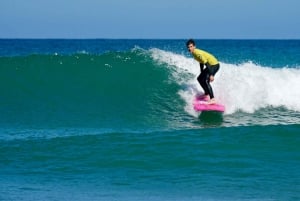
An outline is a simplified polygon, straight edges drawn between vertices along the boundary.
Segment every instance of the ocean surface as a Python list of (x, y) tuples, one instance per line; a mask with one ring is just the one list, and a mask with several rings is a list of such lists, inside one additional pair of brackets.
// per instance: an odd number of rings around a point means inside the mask
[(196, 40), (197, 46), (215, 55), (222, 65), (212, 84), (217, 101), (226, 105), (225, 113), (209, 112), (198, 113), (193, 110), (192, 102), (196, 94), (203, 93), (196, 79), (200, 71), (199, 65), (187, 51), (184, 40), (46, 40), (0, 39), (0, 200), (15, 201), (73, 200), (80, 201), (90, 200), (117, 201), (163, 201), (296, 201), (300, 200), (300, 40)]

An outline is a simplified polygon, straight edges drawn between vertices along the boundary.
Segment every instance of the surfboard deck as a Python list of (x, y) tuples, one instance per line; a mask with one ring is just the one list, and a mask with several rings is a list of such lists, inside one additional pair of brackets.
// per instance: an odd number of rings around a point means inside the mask
[(193, 105), (195, 111), (200, 111), (198, 112), (207, 111), (211, 111), (224, 112), (225, 110), (225, 106), (221, 104), (217, 103), (213, 104), (209, 104), (208, 105), (207, 100), (204, 99), (203, 96), (201, 96), (197, 95), (194, 100)]

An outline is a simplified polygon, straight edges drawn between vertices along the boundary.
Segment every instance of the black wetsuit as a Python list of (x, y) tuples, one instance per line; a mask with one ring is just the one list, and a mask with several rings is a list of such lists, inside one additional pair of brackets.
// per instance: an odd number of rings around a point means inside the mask
[(219, 63), (215, 65), (212, 65), (212, 66), (207, 63), (205, 64), (206, 66), (205, 70), (204, 68), (204, 64), (200, 63), (200, 67), (201, 71), (200, 75), (197, 78), (197, 79), (203, 89), (204, 89), (205, 95), (209, 95), (211, 99), (215, 97), (214, 96), (212, 88), (210, 84), (210, 76), (212, 75), (214, 76), (218, 71), (220, 67)]

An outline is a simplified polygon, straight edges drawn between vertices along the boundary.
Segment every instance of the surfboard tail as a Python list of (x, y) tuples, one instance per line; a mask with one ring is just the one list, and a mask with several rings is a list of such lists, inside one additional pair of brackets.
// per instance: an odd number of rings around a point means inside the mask
[(221, 104), (217, 103), (212, 104), (208, 104), (207, 101), (203, 100), (204, 99), (199, 99), (199, 97), (196, 97), (193, 103), (194, 110), (197, 111), (213, 111), (224, 112), (225, 110), (225, 106)]

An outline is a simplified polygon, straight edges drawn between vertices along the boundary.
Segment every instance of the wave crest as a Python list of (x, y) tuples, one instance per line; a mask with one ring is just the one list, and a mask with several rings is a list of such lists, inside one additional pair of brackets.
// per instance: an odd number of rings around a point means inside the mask
[[(298, 88), (300, 85), (300, 68), (276, 68), (259, 66), (250, 61), (239, 65), (224, 63), (220, 63), (221, 67), (216, 76), (215, 82), (211, 83), (216, 97), (218, 101), (226, 106), (226, 114), (231, 114), (239, 111), (243, 111), (248, 113), (252, 113), (263, 108), (272, 107), (284, 107), (289, 110), (300, 111), (300, 92)], [(181, 89), (178, 93), (186, 103), (185, 110), (192, 115), (196, 115), (192, 107), (192, 100), (197, 93), (202, 92), (202, 89), (195, 78), (200, 72), (199, 64), (193, 58), (189, 58), (183, 55), (173, 53), (157, 49), (152, 49), (151, 52), (153, 59), (167, 64), (171, 70), (173, 77), (181, 87)]]

